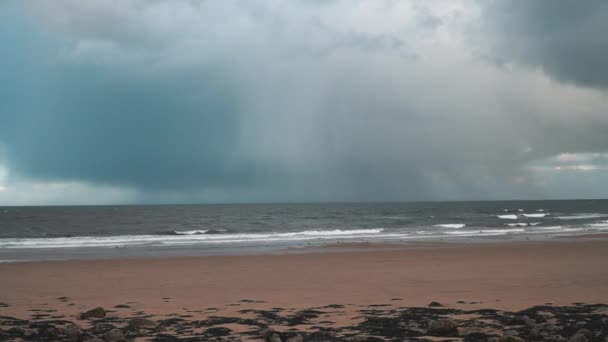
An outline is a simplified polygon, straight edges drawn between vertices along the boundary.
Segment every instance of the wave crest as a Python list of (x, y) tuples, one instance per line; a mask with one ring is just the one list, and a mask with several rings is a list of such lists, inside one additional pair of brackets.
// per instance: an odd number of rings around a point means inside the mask
[(580, 214), (576, 214), (564, 216), (558, 216), (557, 219), (566, 220), (577, 220), (590, 219), (608, 217), (608, 214), (598, 213), (582, 213)]
[(233, 234), (219, 233), (211, 233), (207, 231), (184, 231), (183, 234), (167, 235), (131, 235), (109, 236), (84, 236), (64, 238), (28, 238), (0, 239), (0, 248), (68, 248), (91, 247), (121, 247), (155, 245), (167, 245), (172, 246), (204, 244), (249, 243), (280, 242), (338, 238), (343, 239), (353, 239), (380, 235), (388, 237), (395, 235), (381, 234), (385, 229), (379, 228), (375, 229), (331, 230), (312, 230), (295, 232), (244, 233)]
[(465, 224), (459, 223), (456, 223), (452, 224), (438, 224), (433, 226), (437, 227), (453, 229), (458, 229), (463, 228), (467, 225)]

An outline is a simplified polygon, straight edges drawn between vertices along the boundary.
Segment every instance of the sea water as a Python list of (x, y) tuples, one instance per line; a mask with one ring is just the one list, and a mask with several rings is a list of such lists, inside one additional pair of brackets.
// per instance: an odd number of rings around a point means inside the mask
[(0, 207), (0, 262), (152, 256), (180, 255), (236, 254), (245, 253), (291, 251), (304, 247), (347, 242), (375, 242), (402, 243), (426, 241), (467, 242), (479, 242), (533, 239), (551, 239), (557, 236), (608, 232), (608, 200), (567, 200), (561, 201), (519, 201), (394, 203), (266, 204), (194, 205), (108, 206)]

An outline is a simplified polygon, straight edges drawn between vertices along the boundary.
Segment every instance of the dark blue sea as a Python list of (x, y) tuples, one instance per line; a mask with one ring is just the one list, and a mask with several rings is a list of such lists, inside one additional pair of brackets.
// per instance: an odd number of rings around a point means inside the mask
[(93, 259), (98, 258), (185, 255), (235, 254), (266, 252), (296, 251), (304, 247), (345, 242), (384, 242), (411, 243), (425, 241), (480, 242), (534, 239), (551, 239), (561, 236), (608, 232), (608, 200), (565, 200), (561, 201), (443, 202), (428, 203), (284, 204), (203, 205), (99, 206), (9, 207), (0, 207), (0, 262), (36, 260)]

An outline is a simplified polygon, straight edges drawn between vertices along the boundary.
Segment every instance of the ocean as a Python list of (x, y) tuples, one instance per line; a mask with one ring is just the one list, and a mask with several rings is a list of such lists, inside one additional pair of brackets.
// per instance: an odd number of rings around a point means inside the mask
[(465, 242), (480, 242), (537, 239), (549, 239), (560, 236), (608, 232), (608, 200), (564, 200), (560, 201), (499, 201), (477, 202), (284, 204), (180, 205), (11, 207), (0, 207), (0, 262), (51, 260), (230, 254), (289, 251), (296, 252), (304, 247), (346, 242), (397, 242), (402, 243), (428, 241)]

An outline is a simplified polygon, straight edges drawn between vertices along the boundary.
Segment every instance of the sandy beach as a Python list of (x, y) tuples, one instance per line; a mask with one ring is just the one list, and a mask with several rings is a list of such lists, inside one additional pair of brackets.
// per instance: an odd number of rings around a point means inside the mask
[[(161, 313), (175, 311), (185, 307), (223, 306), (244, 299), (263, 301), (269, 306), (306, 307), (333, 304), (377, 304), (390, 302), (392, 298), (402, 298), (402, 305), (419, 306), (434, 300), (455, 306), (460, 300), (482, 302), (481, 306), (513, 310), (549, 302), (560, 306), (580, 302), (608, 303), (608, 240), (564, 241), (524, 243), (458, 245), (437, 245), (385, 248), (374, 246), (356, 251), (342, 251), (338, 248), (306, 254), (190, 257), (180, 258), (18, 263), (0, 264), (0, 301), (9, 303), (10, 307), (2, 309), (2, 313), (23, 316), (27, 309), (41, 305), (58, 305), (55, 298), (67, 296), (78, 307), (111, 306), (127, 302), (137, 302), (140, 309)], [(167, 304), (161, 298), (171, 297)]]
[(0, 315), (25, 319), (50, 317), (77, 320), (79, 313), (98, 306), (105, 308), (110, 316), (127, 317), (145, 314), (155, 319), (160, 319), (180, 315), (202, 319), (212, 316), (242, 316), (242, 310), (266, 310), (278, 308), (294, 311), (333, 305), (346, 308), (338, 315), (326, 315), (337, 324), (345, 324), (357, 315), (357, 308), (374, 306), (386, 308), (423, 307), (433, 300), (446, 307), (470, 310), (489, 308), (508, 311), (515, 311), (538, 305), (568, 306), (574, 303), (601, 304), (608, 303), (608, 240), (596, 237), (590, 240), (583, 239), (525, 243), (445, 244), (399, 246), (358, 246), (326, 248), (302, 254), (190, 257), (182, 258), (16, 263), (0, 264)]

